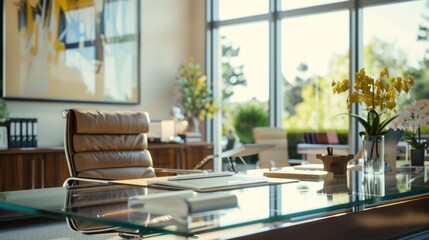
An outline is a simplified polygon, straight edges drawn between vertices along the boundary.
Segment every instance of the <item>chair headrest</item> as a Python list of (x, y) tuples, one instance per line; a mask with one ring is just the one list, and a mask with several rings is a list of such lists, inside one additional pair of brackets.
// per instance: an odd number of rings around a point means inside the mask
[(143, 111), (123, 110), (93, 110), (75, 109), (71, 109), (72, 115), (69, 117), (74, 117), (74, 123), (75, 132), (81, 134), (124, 134), (147, 133), (149, 130), (149, 125), (150, 121), (148, 113)]

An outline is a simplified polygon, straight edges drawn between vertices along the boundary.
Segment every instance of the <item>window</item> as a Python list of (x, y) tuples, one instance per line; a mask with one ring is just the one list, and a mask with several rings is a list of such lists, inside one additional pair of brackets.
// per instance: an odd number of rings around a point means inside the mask
[[(333, 95), (331, 88), (332, 79), (341, 80), (349, 76), (348, 39), (348, 12), (342, 11), (331, 13), (307, 16), (282, 20), (282, 62), (283, 84), (283, 125), (296, 130), (309, 131), (343, 130), (348, 129), (348, 116), (337, 116), (346, 111), (346, 97), (342, 95)], [(333, 109), (329, 106), (338, 106)]]
[(223, 103), (226, 109), (223, 121), (223, 131), (225, 137), (229, 132), (233, 134), (243, 143), (249, 143), (253, 142), (251, 131), (253, 126), (268, 125), (269, 76), (269, 65), (268, 22), (257, 22), (255, 23), (241, 24), (219, 28), (219, 33), (222, 53), (220, 60), (222, 65), (223, 93)]
[(429, 61), (427, 60), (429, 47), (428, 31), (424, 29), (429, 25), (429, 20), (424, 18), (429, 12), (429, 6), (426, 1), (412, 1), (403, 3), (364, 8), (363, 26), (364, 46), (364, 68), (372, 75), (377, 76), (382, 67), (388, 66), (389, 71), (396, 76), (408, 77), (411, 73), (415, 79), (415, 87), (412, 88), (410, 96), (403, 96), (398, 104), (407, 105), (412, 101), (427, 98), (429, 98), (429, 78), (425, 77), (429, 75)]
[[(214, 39), (219, 39), (216, 49), (223, 49), (222, 53), (213, 57), (216, 70), (227, 63), (236, 66), (237, 73), (244, 73), (236, 76), (235, 80), (245, 79), (247, 85), (235, 85), (222, 94), (234, 94), (223, 104), (229, 109), (224, 113), (223, 127), (233, 127), (231, 117), (238, 112), (235, 107), (242, 107), (252, 99), (261, 102), (265, 108), (273, 108), (266, 111), (270, 120), (268, 124), (282, 127), (288, 130), (289, 158), (300, 158), (293, 153), (297, 143), (303, 140), (302, 135), (303, 131), (334, 131), (345, 133), (339, 135), (341, 143), (346, 143), (351, 136), (354, 140), (352, 148), (357, 149), (357, 127), (352, 133), (348, 130), (350, 125), (348, 116), (340, 114), (347, 112), (346, 101), (347, 94), (333, 95), (331, 87), (332, 80), (354, 79), (355, 72), (350, 72), (365, 66), (371, 75), (378, 73), (382, 66), (388, 65), (392, 73), (405, 77), (411, 74), (415, 77), (417, 87), (411, 95), (414, 99), (429, 98), (429, 77), (429, 63), (427, 59), (429, 51), (429, 21), (423, 17), (429, 15), (429, 2), (422, 0), (305, 0), (273, 0), (269, 1), (255, 0), (250, 4), (245, 0), (207, 0), (210, 6), (215, 6), (215, 14), (208, 25), (213, 34)], [(234, 51), (225, 52), (225, 46), (236, 46)], [(225, 81), (225, 78), (213, 79), (215, 85)], [(410, 102), (411, 98), (400, 104)]]
[(250, 16), (268, 13), (269, 0), (251, 0), (253, 1), (245, 0), (219, 0), (219, 20), (223, 20), (237, 18)]
[(282, 0), (282, 6), (283, 10), (297, 9), (299, 8), (315, 6), (323, 4), (333, 3), (338, 2), (342, 2), (347, 0), (304, 0), (306, 1), (300, 0)]

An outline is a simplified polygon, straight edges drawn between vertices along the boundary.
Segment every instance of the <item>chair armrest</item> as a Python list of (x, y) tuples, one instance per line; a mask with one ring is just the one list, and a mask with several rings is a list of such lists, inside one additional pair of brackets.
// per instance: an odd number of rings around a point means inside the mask
[(109, 183), (109, 181), (108, 180), (96, 179), (86, 178), (74, 177), (70, 177), (66, 179), (63, 184), (63, 187), (67, 187), (72, 185), (76, 182), (80, 181), (85, 182), (102, 183)]

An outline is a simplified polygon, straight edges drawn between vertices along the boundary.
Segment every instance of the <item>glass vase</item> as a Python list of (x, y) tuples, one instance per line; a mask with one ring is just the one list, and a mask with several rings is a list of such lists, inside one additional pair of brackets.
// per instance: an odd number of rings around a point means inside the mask
[(384, 135), (377, 135), (373, 136), (365, 135), (361, 138), (363, 139), (362, 146), (363, 152), (362, 150), (363, 166), (363, 172), (367, 174), (384, 174), (385, 169), (384, 152)]
[(196, 116), (192, 116), (192, 117), (188, 119), (188, 127), (187, 132), (196, 133), (200, 133), (200, 121), (198, 117)]
[(369, 198), (371, 198), (375, 196), (379, 196), (381, 197), (385, 196), (385, 175), (383, 174), (365, 174), (363, 177), (364, 194)]

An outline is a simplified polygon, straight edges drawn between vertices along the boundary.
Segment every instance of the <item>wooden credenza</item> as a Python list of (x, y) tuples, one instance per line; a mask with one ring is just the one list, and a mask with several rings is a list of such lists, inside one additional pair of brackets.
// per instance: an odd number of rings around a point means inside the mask
[[(149, 144), (149, 150), (151, 154), (153, 162), (154, 167), (161, 168), (184, 169), (191, 169), (204, 158), (209, 155), (213, 155), (213, 147), (211, 143), (201, 142), (196, 143), (176, 144), (152, 143)], [(203, 167), (206, 169), (212, 169), (212, 161)]]
[[(63, 148), (57, 148), (12, 149), (4, 150), (0, 150), (0, 192), (7, 191), (12, 191), (28, 189), (55, 187), (61, 186), (69, 174), (65, 153)], [(211, 143), (200, 142), (202, 143), (174, 144), (150, 143), (149, 148), (153, 161), (154, 167), (158, 168), (191, 169), (201, 160), (208, 155), (213, 154), (213, 148)], [(211, 163), (204, 168), (212, 168)]]
[(10, 149), (0, 151), (0, 191), (9, 191), (29, 189), (61, 186), (64, 181), (69, 175), (67, 163), (63, 148), (36, 148), (34, 149)]

